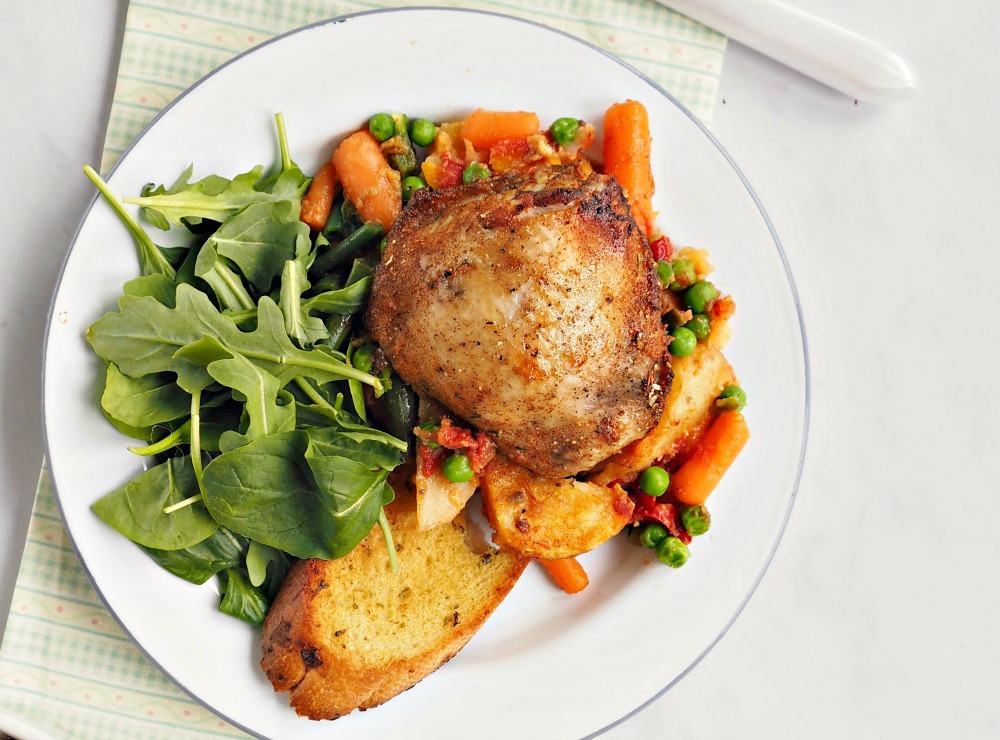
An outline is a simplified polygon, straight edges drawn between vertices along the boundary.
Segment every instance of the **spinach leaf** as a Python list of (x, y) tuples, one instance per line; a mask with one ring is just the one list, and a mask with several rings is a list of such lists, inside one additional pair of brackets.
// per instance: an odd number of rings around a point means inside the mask
[(190, 411), (190, 396), (176, 385), (171, 375), (162, 373), (151, 374), (138, 378), (131, 378), (121, 373), (116, 365), (110, 362), (107, 369), (105, 389), (100, 402), (106, 414), (131, 427), (148, 427), (182, 417)]
[(177, 550), (189, 547), (202, 541), (216, 531), (218, 525), (199, 502), (165, 515), (164, 508), (198, 494), (199, 490), (190, 456), (172, 459), (145, 471), (124, 485), (95, 502), (91, 508), (103, 520), (133, 542), (158, 550)]
[(239, 570), (231, 568), (219, 573), (223, 595), (219, 607), (220, 611), (255, 626), (261, 626), (270, 606), (270, 602), (260, 590), (251, 585), (247, 577)]
[(274, 599), (291, 564), (290, 560), (284, 552), (251, 540), (249, 546), (246, 557), (246, 566), (249, 579), (252, 585), (261, 589), (269, 599)]
[(329, 338), (329, 333), (323, 321), (317, 317), (311, 317), (301, 302), (301, 294), (311, 287), (306, 275), (306, 270), (300, 260), (287, 260), (282, 271), (279, 305), (283, 315), (286, 333), (297, 341), (300, 347), (307, 349), (313, 346), (316, 342)]
[(274, 278), (280, 275), (286, 261), (294, 258), (302, 251), (309, 251), (309, 227), (298, 219), (300, 206), (298, 202), (284, 200), (272, 203), (259, 203), (251, 205), (224, 223), (207, 242), (204, 249), (213, 248), (222, 256), (227, 258), (237, 265), (242, 273), (259, 292), (267, 293)]
[(177, 306), (172, 310), (150, 297), (122, 296), (119, 302), (120, 311), (106, 314), (87, 330), (87, 338), (99, 356), (117, 365), (126, 376), (137, 377), (156, 372), (175, 372), (179, 386), (190, 393), (206, 388), (213, 380), (205, 368), (177, 354), (177, 350), (207, 337), (214, 339), (231, 355), (241, 354), (278, 379), (282, 387), (295, 377), (309, 377), (320, 383), (352, 377), (379, 388), (381, 381), (357, 370), (319, 348), (307, 351), (296, 348), (285, 333), (282, 313), (270, 298), (262, 297), (258, 305), (258, 325), (254, 332), (242, 332), (235, 323), (216, 309), (206, 295), (187, 285), (179, 285), (177, 291)]
[(377, 522), (383, 506), (393, 499), (393, 490), (387, 483), (388, 471), (383, 469), (373, 471), (366, 465), (344, 457), (323, 455), (316, 449), (310, 449), (306, 454), (306, 460), (321, 493), (320, 500), (334, 522), (335, 536), (329, 543), (333, 558), (343, 557), (356, 547), (372, 529)]
[(208, 365), (208, 373), (220, 383), (241, 393), (246, 399), (245, 411), (249, 419), (249, 427), (244, 435), (236, 431), (227, 431), (222, 434), (220, 443), (223, 453), (268, 435), (295, 430), (295, 406), (288, 394), (283, 398), (284, 404), (278, 404), (280, 387), (278, 380), (240, 354), (228, 359), (216, 360)]
[(199, 585), (205, 582), (212, 576), (228, 568), (233, 568), (243, 564), (249, 545), (249, 540), (220, 526), (212, 535), (198, 543), (189, 547), (177, 550), (161, 550), (140, 546), (143, 551), (162, 567), (177, 576), (192, 583)]
[(311, 442), (310, 448), (314, 456), (338, 456), (353, 460), (371, 469), (381, 468), (391, 470), (403, 462), (403, 455), (396, 445), (394, 439), (392, 444), (388, 443), (381, 437), (382, 433), (372, 429), (373, 434), (367, 435), (363, 433), (344, 431), (333, 426), (312, 428), (307, 431)]
[(282, 550), (296, 557), (330, 559), (335, 556), (330, 544), (336, 534), (333, 519), (320, 500), (304, 458), (309, 445), (309, 436), (300, 430), (262, 437), (251, 443), (220, 455), (205, 467), (202, 480), (205, 491), (205, 503), (214, 518), (220, 523), (238, 533), (262, 543)]

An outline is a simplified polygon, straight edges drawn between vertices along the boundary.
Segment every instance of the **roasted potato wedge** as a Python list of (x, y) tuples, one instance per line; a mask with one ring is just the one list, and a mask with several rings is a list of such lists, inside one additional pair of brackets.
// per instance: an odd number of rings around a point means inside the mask
[(479, 484), (479, 476), (474, 476), (471, 480), (461, 483), (450, 482), (439, 467), (431, 476), (423, 475), (418, 468), (414, 477), (418, 531), (427, 531), (439, 525), (452, 521), (462, 510), (475, 492)]
[(589, 478), (592, 483), (605, 486), (615, 481), (629, 482), (645, 469), (658, 460), (668, 460), (687, 450), (696, 443), (716, 413), (714, 402), (725, 385), (738, 382), (733, 369), (719, 350), (707, 344), (700, 344), (689, 357), (673, 359), (673, 385), (667, 397), (664, 412), (658, 424), (644, 437), (610, 458), (599, 471)]
[(634, 504), (620, 486), (605, 487), (572, 479), (545, 479), (499, 455), (488, 466), (481, 477), (481, 487), (486, 515), (495, 531), (494, 540), (500, 547), (522, 555), (548, 559), (566, 558), (589, 551), (614, 536), (630, 521)]

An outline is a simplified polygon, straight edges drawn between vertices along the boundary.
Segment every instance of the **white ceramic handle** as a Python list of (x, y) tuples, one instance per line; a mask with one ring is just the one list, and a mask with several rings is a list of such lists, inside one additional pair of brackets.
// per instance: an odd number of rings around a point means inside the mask
[(915, 78), (904, 60), (897, 54), (855, 33), (778, 0), (656, 0), (714, 29), (749, 47), (858, 100), (874, 103), (888, 103), (906, 99), (912, 95), (916, 86)]

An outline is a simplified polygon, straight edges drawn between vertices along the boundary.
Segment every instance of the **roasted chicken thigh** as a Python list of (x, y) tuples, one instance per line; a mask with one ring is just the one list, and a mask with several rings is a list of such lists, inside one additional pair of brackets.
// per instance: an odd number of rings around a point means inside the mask
[(470, 423), (493, 436), (501, 453), (543, 477), (563, 477), (587, 470), (645, 434), (659, 420), (670, 379), (665, 333), (660, 321), (660, 288), (649, 248), (629, 212), (622, 190), (613, 178), (568, 165), (497, 177), (440, 191), (418, 190), (389, 234), (384, 258), (375, 273), (368, 313), (368, 327), (398, 373), (421, 396), (433, 398)]

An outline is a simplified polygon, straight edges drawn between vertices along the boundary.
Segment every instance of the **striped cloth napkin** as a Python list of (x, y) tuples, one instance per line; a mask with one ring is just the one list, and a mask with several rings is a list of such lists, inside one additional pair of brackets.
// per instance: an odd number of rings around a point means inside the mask
[[(104, 607), (72, 549), (55, 504), (48, 471), (43, 467), (0, 655), (0, 713), (9, 713), (56, 737), (109, 738), (244, 737), (243, 733), (198, 704), (151, 665)], [(198, 79), (236, 55), (276, 35), (322, 19), (384, 6), (363, 0), (132, 0), (129, 6), (118, 75), (101, 168), (106, 172), (140, 131), (167, 104)], [(471, 7), (523, 17), (569, 33), (600, 46), (633, 65), (670, 92), (706, 123), (713, 110), (726, 44), (726, 38), (649, 0), (446, 0), (435, 5)], [(396, 5), (417, 6), (426, 2), (404, 0)]]

